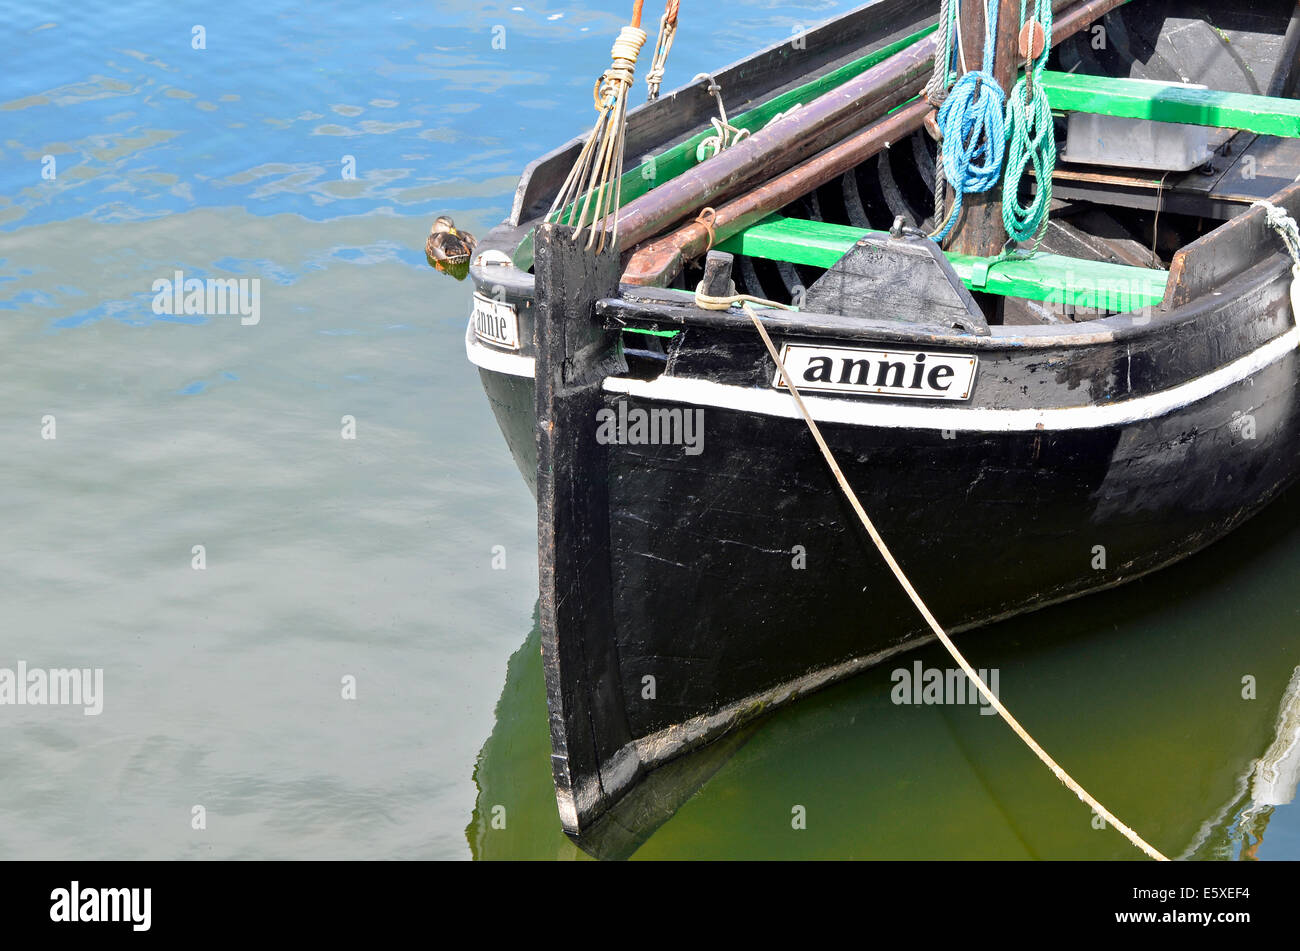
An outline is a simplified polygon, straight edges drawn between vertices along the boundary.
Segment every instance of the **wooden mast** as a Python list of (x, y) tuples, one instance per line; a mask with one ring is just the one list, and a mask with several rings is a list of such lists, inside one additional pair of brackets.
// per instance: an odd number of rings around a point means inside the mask
[[(1002, 191), (999, 186), (987, 192), (966, 195), (962, 215), (955, 227), (948, 249), (957, 253), (981, 256), (994, 256), (1000, 253), (1007, 239), (1002, 220)], [(1021, 57), (1018, 51), (1020, 7), (1018, 0), (995, 0), (999, 5), (994, 76), (1004, 93), (1009, 93), (1016, 79)], [(964, 53), (963, 65), (968, 72), (982, 69), (986, 34), (985, 0), (965, 0), (961, 5), (959, 25)], [(947, 207), (952, 208), (953, 194), (949, 186)]]

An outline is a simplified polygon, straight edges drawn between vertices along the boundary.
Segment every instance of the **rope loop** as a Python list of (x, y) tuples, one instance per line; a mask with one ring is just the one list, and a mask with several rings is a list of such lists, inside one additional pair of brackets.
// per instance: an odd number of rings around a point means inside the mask
[[(1047, 224), (1052, 192), (1052, 178), (1056, 157), (1054, 122), (1048, 97), (1041, 82), (1028, 89), (1029, 80), (1027, 76), (1019, 81), (1008, 99), (1007, 116), (1008, 149), (1006, 159), (1002, 213), (1004, 226), (1010, 239), (1016, 242), (1035, 240)], [(1027, 204), (1021, 204), (1020, 185), (1031, 166), (1036, 184), (1033, 196)]]
[[(946, 238), (960, 217), (965, 194), (989, 192), (1001, 181), (1006, 148), (1006, 97), (994, 76), (998, 15), (998, 0), (986, 0), (986, 30), (982, 69), (963, 74), (952, 87), (939, 110), (937, 121), (941, 136), (941, 158), (945, 178), (952, 186), (955, 197), (952, 209), (934, 235), (940, 241)], [(930, 84), (939, 83), (940, 73), (936, 57), (936, 72)], [(948, 17), (955, 17), (955, 13), (949, 10)]]
[(1290, 296), (1294, 320), (1300, 325), (1300, 227), (1292, 216), (1284, 209), (1266, 200), (1260, 200), (1253, 203), (1252, 207), (1262, 207), (1266, 209), (1266, 224), (1279, 235), (1292, 259), (1292, 281), (1290, 289)]
[(716, 210), (710, 206), (702, 209), (695, 222), (699, 224), (707, 231), (708, 241), (706, 252), (714, 247), (716, 239), (715, 224), (716, 226)]
[(705, 294), (703, 282), (697, 285), (695, 292), (695, 304), (698, 308), (711, 311), (724, 311), (728, 310), (737, 303), (744, 305), (747, 312), (752, 313), (748, 305), (756, 305), (761, 307), (791, 311), (798, 311), (797, 307), (748, 295), (737, 294), (734, 280), (729, 283), (729, 292), (728, 296), (715, 297)]
[(953, 187), (955, 200), (945, 223), (936, 235), (940, 241), (947, 237), (958, 219), (965, 194), (988, 192), (1001, 181), (1006, 147), (1006, 121), (1005, 96), (993, 77), (983, 71), (967, 72), (957, 81), (939, 111), (938, 122), (942, 137), (941, 154), (946, 179)]
[[(1036, 253), (1048, 224), (1052, 197), (1052, 180), (1057, 157), (1054, 120), (1043, 80), (1052, 45), (1053, 12), (1050, 0), (1036, 0), (1033, 17), (1027, 21), (1027, 0), (1021, 0), (1022, 35), (1027, 25), (1036, 25), (1042, 32), (1042, 48), (1036, 58), (1032, 53), (1037, 43), (1034, 30), (1029, 30), (1024, 75), (1016, 84), (1008, 98), (1006, 125), (1008, 148), (1003, 185), (1002, 223), (1012, 243), (1035, 242), (1028, 254)], [(1035, 193), (1027, 204), (1021, 204), (1020, 194), (1027, 172), (1032, 167), (1035, 180)], [(1025, 256), (1023, 251), (1003, 251), (1003, 257)]]
[(710, 120), (716, 134), (705, 138), (696, 149), (697, 162), (703, 162), (749, 137), (750, 133), (749, 129), (739, 128), (730, 123), (722, 95), (722, 87), (710, 73), (699, 73), (693, 81), (707, 81), (706, 89), (718, 104), (719, 116)]
[(666, 62), (676, 34), (679, 14), (680, 0), (670, 0), (660, 21), (659, 30), (653, 57), (646, 79), (648, 90), (648, 101), (652, 102), (657, 101), (666, 72)]

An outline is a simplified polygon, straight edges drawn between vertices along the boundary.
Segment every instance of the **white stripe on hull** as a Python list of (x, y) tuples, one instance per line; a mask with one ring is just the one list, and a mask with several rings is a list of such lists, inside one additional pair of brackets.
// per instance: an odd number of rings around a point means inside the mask
[(535, 378), (535, 359), (501, 351), (484, 345), (475, 337), (471, 320), (466, 334), (465, 343), (467, 357), (471, 363), (481, 368), (506, 375)]
[[(1286, 356), (1300, 345), (1300, 328), (1293, 328), (1247, 355), (1194, 380), (1166, 390), (1108, 404), (1049, 409), (1000, 410), (966, 407), (893, 405), (868, 398), (850, 399), (805, 395), (804, 400), (814, 418), (819, 422), (887, 428), (984, 432), (1053, 431), (1110, 427), (1157, 418), (1207, 397), (1245, 379)], [(682, 377), (661, 376), (653, 381), (607, 377), (604, 391), (659, 401), (728, 409), (768, 416), (796, 419), (800, 416), (791, 396), (778, 390), (733, 385)], [(494, 350), (479, 343), (470, 331), (465, 339), (468, 360), (484, 369), (515, 376), (534, 377), (535, 359)]]
[[(804, 403), (818, 422), (858, 425), (863, 427), (986, 432), (1049, 431), (1100, 428), (1157, 418), (1198, 401), (1247, 378), (1295, 350), (1300, 342), (1300, 328), (1293, 328), (1254, 352), (1192, 381), (1156, 393), (1107, 404), (1051, 409), (1017, 409), (1013, 410), (893, 405), (866, 398), (846, 399), (804, 395)], [(801, 418), (791, 395), (776, 390), (730, 385), (695, 379), (663, 376), (651, 381), (607, 377), (604, 390), (652, 400), (728, 409), (774, 417)]]

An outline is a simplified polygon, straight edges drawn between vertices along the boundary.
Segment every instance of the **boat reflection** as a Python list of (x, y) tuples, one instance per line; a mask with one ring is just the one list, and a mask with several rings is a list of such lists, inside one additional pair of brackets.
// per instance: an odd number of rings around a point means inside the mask
[(1243, 860), (1258, 860), (1266, 829), (1276, 809), (1293, 803), (1300, 780), (1300, 666), (1296, 666), (1281, 702), (1272, 742), (1262, 756), (1252, 764), (1252, 769), (1238, 781), (1238, 795), (1207, 824), (1181, 858), (1208, 859), (1231, 859), (1235, 846), (1241, 846), (1237, 857)]
[[(900, 705), (892, 701), (894, 667), (950, 665), (941, 648), (913, 652), (757, 721), (749, 728), (654, 772), (607, 820), (576, 844), (560, 831), (550, 773), (550, 741), (537, 626), (510, 660), (493, 731), (473, 771), (479, 794), (467, 834), (474, 858), (1137, 858), (1128, 843), (1081, 807), (995, 717), (981, 716), (977, 705)], [(960, 639), (975, 667), (1000, 669), (1001, 697), (1038, 739), (1100, 799), (1168, 855), (1191, 859), (1294, 858), (1295, 795), (1300, 774), (1300, 681), (1291, 604), (1284, 603), (1300, 565), (1300, 537), (1290, 529), (1300, 515), (1300, 494), (1294, 492), (1225, 541), (1181, 565), (1114, 591), (996, 625)], [(806, 830), (791, 826), (793, 805), (806, 809)]]

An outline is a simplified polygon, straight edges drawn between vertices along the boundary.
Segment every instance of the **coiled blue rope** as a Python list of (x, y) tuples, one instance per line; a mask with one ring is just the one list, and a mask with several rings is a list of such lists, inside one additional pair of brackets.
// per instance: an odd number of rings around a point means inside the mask
[[(1057, 157), (1053, 116), (1044, 83), (1044, 75), (1052, 44), (1053, 13), (1051, 3), (1046, 0), (1036, 0), (1033, 19), (1043, 30), (1044, 42), (1042, 53), (1029, 64), (1029, 68), (1013, 89), (1008, 100), (1006, 132), (1010, 143), (1006, 163), (1003, 190), (1003, 223), (1009, 237), (1017, 243), (1036, 242), (1029, 254), (1035, 253), (1048, 223), (1052, 194), (1053, 174)], [(1028, 205), (1021, 205), (1019, 194), (1030, 167), (1034, 171), (1035, 191)], [(1026, 23), (1026, 1), (1021, 0), (1021, 21)]]
[(1007, 142), (1006, 129), (1006, 97), (993, 75), (998, 15), (998, 0), (986, 0), (986, 36), (982, 70), (965, 73), (955, 84), (939, 111), (937, 119), (942, 136), (942, 152), (945, 175), (954, 192), (954, 204), (942, 228), (934, 235), (940, 242), (946, 238), (959, 218), (965, 194), (987, 192), (1001, 183)]

